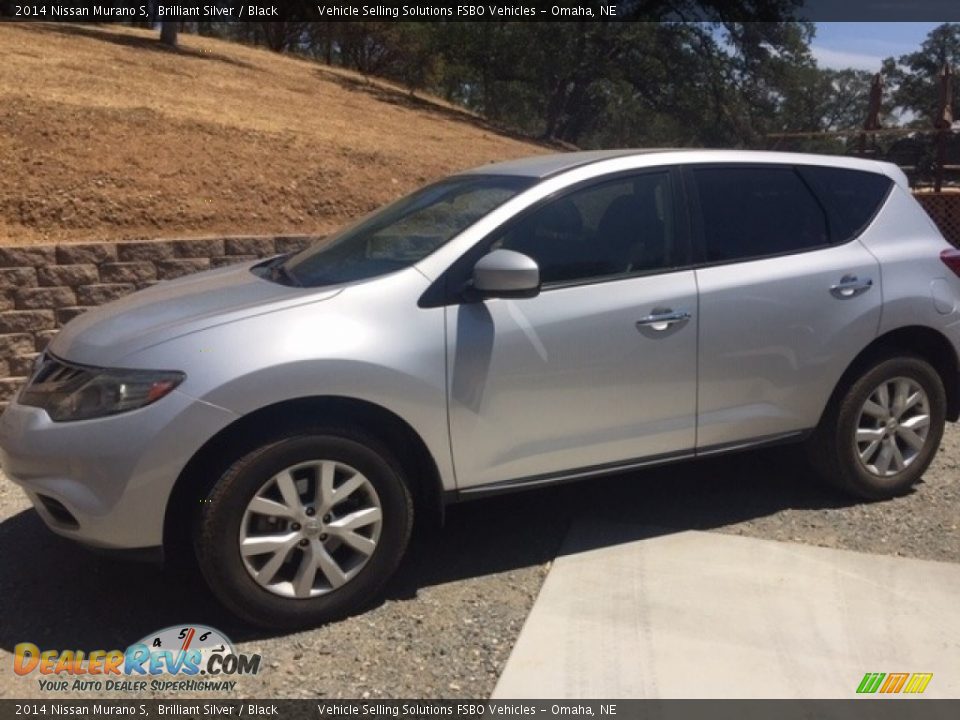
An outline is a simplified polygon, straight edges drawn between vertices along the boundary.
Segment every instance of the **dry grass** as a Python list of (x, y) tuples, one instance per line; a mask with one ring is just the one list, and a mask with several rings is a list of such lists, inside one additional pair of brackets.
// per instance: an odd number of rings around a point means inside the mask
[(542, 146), (498, 133), (476, 117), (439, 101), (411, 96), (402, 89), (303, 60), (207, 38), (183, 36), (180, 51), (162, 50), (154, 32), (111, 26), (0, 23), (0, 244), (102, 240), (239, 233), (323, 233), (425, 182), (473, 165), (545, 151)]

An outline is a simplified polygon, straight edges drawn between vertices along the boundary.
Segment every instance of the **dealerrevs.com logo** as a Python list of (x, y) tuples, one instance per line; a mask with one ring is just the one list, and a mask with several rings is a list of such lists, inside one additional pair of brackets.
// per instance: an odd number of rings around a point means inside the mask
[(37, 645), (27, 642), (16, 644), (14, 656), (14, 672), (22, 677), (36, 674), (40, 690), (53, 692), (76, 691), (108, 691), (123, 692), (158, 691), (233, 691), (237, 683), (231, 676), (258, 674), (262, 657), (258, 654), (238, 653), (229, 639), (217, 629), (195, 624), (169, 627), (147, 636), (123, 650), (41, 650)]

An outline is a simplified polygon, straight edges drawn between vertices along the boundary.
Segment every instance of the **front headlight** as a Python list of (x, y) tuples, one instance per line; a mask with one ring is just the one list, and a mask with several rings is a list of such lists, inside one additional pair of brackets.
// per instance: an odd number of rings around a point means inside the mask
[(174, 371), (160, 371), (98, 368), (69, 364), (47, 355), (18, 399), (19, 403), (44, 409), (54, 421), (70, 421), (96, 418), (120, 413), (144, 407), (164, 397), (185, 379), (185, 374)]

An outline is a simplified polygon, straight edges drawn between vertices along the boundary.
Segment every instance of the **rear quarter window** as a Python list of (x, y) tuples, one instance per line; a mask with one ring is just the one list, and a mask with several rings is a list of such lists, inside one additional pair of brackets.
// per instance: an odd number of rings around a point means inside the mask
[(702, 227), (704, 259), (709, 263), (724, 263), (801, 252), (829, 245), (828, 220), (825, 209), (793, 167), (779, 166), (721, 166), (693, 168), (693, 178), (699, 202)]
[(846, 242), (859, 236), (875, 216), (885, 202), (893, 183), (889, 177), (876, 173), (841, 168), (802, 166), (797, 169), (822, 200), (829, 211), (832, 241), (836, 243)]

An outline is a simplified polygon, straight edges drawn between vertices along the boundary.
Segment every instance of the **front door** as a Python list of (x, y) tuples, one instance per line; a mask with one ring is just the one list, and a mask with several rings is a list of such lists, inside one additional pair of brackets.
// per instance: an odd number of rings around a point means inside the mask
[(697, 289), (683, 233), (679, 225), (670, 172), (660, 171), (624, 176), (579, 188), (552, 199), (510, 223), (488, 241), (490, 249), (503, 247), (533, 256), (541, 268), (542, 293), (529, 299), (493, 299), (447, 307), (449, 419), (458, 486), (462, 489), (509, 481), (533, 482), (559, 475), (589, 474), (613, 465), (629, 465), (692, 452), (695, 445), (697, 331)]

